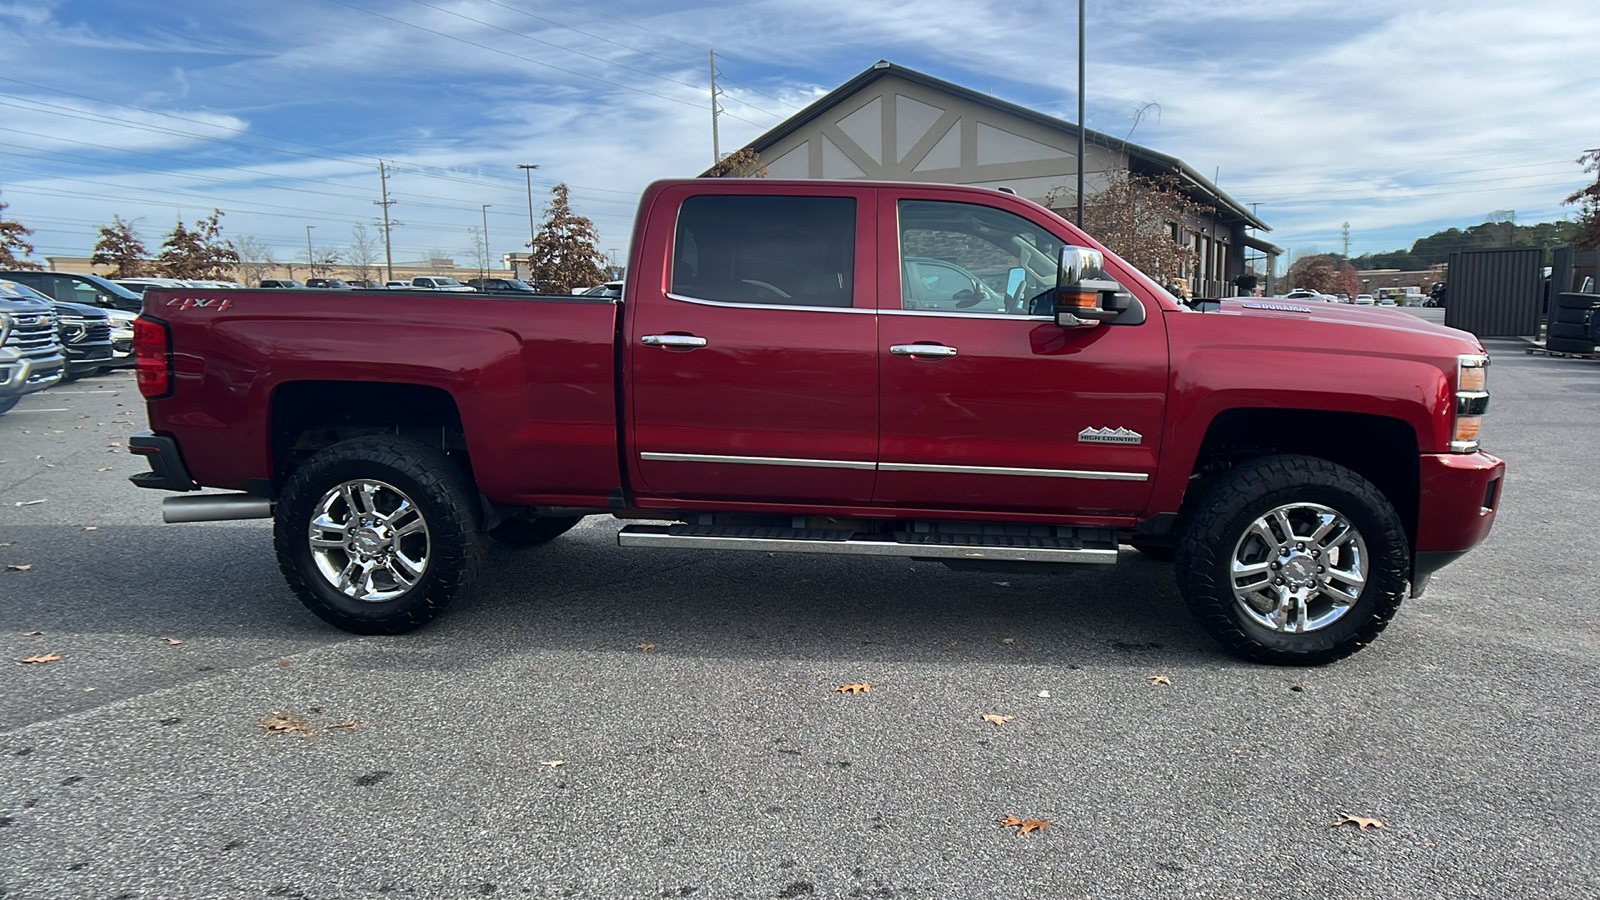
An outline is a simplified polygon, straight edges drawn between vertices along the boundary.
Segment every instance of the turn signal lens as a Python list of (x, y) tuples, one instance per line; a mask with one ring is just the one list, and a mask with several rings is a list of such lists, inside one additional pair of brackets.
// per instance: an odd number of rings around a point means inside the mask
[(1454, 431), (1450, 449), (1456, 452), (1474, 452), (1480, 447), (1478, 437), (1483, 415), (1488, 411), (1489, 397), (1487, 390), (1487, 369), (1490, 358), (1485, 354), (1463, 354), (1458, 357), (1454, 411)]

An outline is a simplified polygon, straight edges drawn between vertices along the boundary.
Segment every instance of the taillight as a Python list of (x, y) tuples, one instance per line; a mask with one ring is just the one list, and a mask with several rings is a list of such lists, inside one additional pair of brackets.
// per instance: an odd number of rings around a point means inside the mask
[(1451, 450), (1457, 452), (1469, 452), (1477, 450), (1479, 446), (1478, 437), (1483, 415), (1487, 414), (1490, 396), (1487, 390), (1487, 368), (1489, 364), (1489, 356), (1482, 354), (1462, 354), (1458, 358), (1455, 399), (1455, 414)]
[(133, 349), (136, 362), (136, 377), (138, 388), (143, 396), (150, 399), (156, 399), (168, 396), (172, 391), (172, 368), (169, 326), (165, 323), (142, 315), (134, 321)]

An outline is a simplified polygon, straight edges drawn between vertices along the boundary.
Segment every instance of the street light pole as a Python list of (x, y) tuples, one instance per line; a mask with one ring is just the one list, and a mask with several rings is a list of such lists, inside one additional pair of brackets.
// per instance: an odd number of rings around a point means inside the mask
[(530, 276), (531, 274), (531, 257), (533, 243), (536, 237), (536, 233), (531, 185), (531, 171), (540, 167), (536, 164), (518, 164), (518, 168), (524, 169), (527, 183), (529, 223), (530, 229), (529, 254)]
[(311, 230), (316, 226), (308, 225), (305, 227), (306, 231), (308, 263), (308, 269), (314, 273), (314, 258), (311, 237)]
[(489, 242), (487, 230), (487, 225), (486, 210), (493, 204), (480, 204), (482, 217), (482, 232), (481, 237), (483, 245), (483, 263), (484, 269), (480, 273), (480, 278), (488, 278), (488, 269), (490, 264), (489, 247)]

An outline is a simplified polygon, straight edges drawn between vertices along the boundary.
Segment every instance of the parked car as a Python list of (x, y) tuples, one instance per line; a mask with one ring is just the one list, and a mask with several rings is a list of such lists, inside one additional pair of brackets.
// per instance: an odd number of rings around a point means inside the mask
[(418, 276), (412, 278), (409, 285), (412, 289), (451, 292), (472, 292), (474, 289), (450, 276)]
[(1309, 300), (1319, 302), (1338, 302), (1337, 298), (1327, 294), (1308, 289), (1301, 288), (1293, 290), (1284, 295), (1285, 299)]
[(611, 298), (621, 298), (625, 281), (618, 281), (611, 281), (581, 291), (575, 290), (574, 293), (583, 296), (597, 296)]
[(258, 283), (258, 287), (264, 289), (304, 289), (308, 286), (295, 279), (263, 279)]
[(116, 308), (138, 313), (142, 308), (142, 300), (139, 294), (97, 275), (29, 270), (0, 270), (0, 278), (20, 283), (56, 300), (80, 303), (105, 308)]
[(150, 288), (182, 288), (195, 286), (189, 283), (178, 279), (157, 277), (129, 277), (114, 280), (114, 283), (140, 295)]
[(63, 381), (72, 381), (84, 376), (97, 373), (103, 368), (109, 368), (114, 362), (110, 317), (105, 311), (95, 306), (59, 301), (53, 301), (53, 308), (56, 314), (58, 336), (67, 358)]
[(389, 280), (384, 283), (385, 288), (391, 290), (408, 290), (412, 289), (411, 283), (406, 280)]
[(382, 282), (371, 280), (356, 279), (349, 282), (352, 289), (371, 290), (383, 290), (387, 286)]
[(1378, 299), (1375, 305), (1381, 307), (1388, 307), (1393, 308), (1398, 306), (1396, 300), (1391, 296), (1386, 295)]
[(132, 349), (133, 323), (137, 314), (119, 309), (108, 309), (82, 304), (58, 301), (17, 282), (0, 279), (0, 285), (21, 295), (50, 305), (56, 314), (58, 338), (67, 357), (67, 369), (63, 380), (72, 380), (92, 372), (133, 365)]
[(305, 283), (305, 287), (319, 289), (348, 290), (354, 289), (350, 283), (342, 279), (334, 278), (310, 278)]
[(58, 337), (54, 312), (49, 302), (21, 294), (5, 283), (0, 283), (0, 415), (11, 410), (26, 394), (46, 389), (58, 383), (64, 374), (66, 359)]
[(1375, 298), (1370, 294), (1357, 294), (1352, 302), (1357, 305), (1375, 305)]
[(514, 293), (535, 294), (540, 292), (534, 286), (524, 281), (513, 278), (473, 278), (464, 283), (480, 292), (499, 293)]

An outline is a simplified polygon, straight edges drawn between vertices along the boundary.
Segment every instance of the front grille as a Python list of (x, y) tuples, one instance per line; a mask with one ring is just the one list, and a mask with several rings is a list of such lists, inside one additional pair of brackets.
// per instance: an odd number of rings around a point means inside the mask
[(7, 344), (30, 357), (41, 357), (53, 355), (59, 351), (56, 332), (56, 322), (54, 316), (49, 314), (36, 314), (18, 315), (12, 314), (13, 327)]

